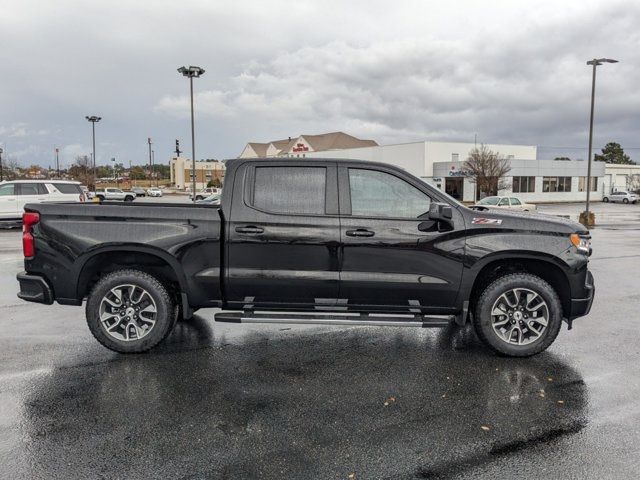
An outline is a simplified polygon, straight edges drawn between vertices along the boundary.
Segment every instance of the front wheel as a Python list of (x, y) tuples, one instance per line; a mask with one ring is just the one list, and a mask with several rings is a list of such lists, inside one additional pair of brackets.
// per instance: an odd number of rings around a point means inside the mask
[(89, 294), (86, 305), (86, 316), (89, 329), (97, 340), (106, 347), (119, 353), (141, 353), (153, 348), (169, 334), (175, 324), (177, 318), (175, 306), (165, 286), (154, 277), (138, 270), (120, 270), (108, 274), (98, 281)]
[(486, 287), (477, 301), (473, 318), (475, 330), (482, 341), (494, 350), (507, 356), (526, 357), (542, 352), (551, 345), (559, 333), (562, 321), (562, 305), (556, 292), (546, 281), (534, 275), (526, 273), (515, 273), (502, 276)]
[(623, 201), (624, 204), (628, 204), (629, 202), (630, 201), (626, 198), (624, 198)]
[(605, 203), (608, 203), (609, 202), (609, 198), (608, 197), (604, 197), (602, 201)]
[(126, 196), (124, 200), (126, 202), (132, 202), (134, 199), (134, 197), (130, 196)]

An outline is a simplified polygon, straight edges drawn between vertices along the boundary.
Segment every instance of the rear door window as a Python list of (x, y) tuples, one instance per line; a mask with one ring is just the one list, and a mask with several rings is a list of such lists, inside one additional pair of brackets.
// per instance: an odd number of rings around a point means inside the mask
[(509, 206), (509, 202), (508, 198), (504, 198), (502, 199), (501, 199), (498, 205), (499, 206)]
[(512, 197), (510, 200), (511, 200), (511, 205), (516, 206), (520, 206), (521, 204), (520, 200)]
[(18, 185), (18, 195), (24, 196), (27, 195), (41, 195), (47, 193), (46, 187), (42, 184), (36, 183), (23, 183)]
[(288, 214), (325, 214), (326, 167), (313, 167), (257, 166), (255, 170), (254, 177), (253, 206), (258, 209), (271, 213)]
[(78, 194), (82, 193), (82, 192), (79, 185), (74, 184), (62, 183), (53, 183), (53, 185), (60, 193), (67, 194)]

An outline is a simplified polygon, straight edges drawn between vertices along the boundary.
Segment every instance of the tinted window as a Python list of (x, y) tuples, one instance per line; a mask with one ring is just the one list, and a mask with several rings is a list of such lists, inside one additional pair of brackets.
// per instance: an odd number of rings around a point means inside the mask
[(48, 193), (45, 186), (43, 184), (33, 183), (23, 183), (18, 185), (19, 186), (18, 191), (18, 195), (39, 195)]
[(421, 191), (405, 181), (393, 175), (383, 172), (371, 170), (350, 168), (349, 177), (352, 215), (357, 216), (415, 218), (429, 211), (430, 203), (430, 198)]
[(5, 196), (14, 195), (15, 193), (15, 189), (14, 184), (6, 184), (4, 185), (0, 185), (0, 196)]
[(521, 205), (521, 203), (519, 199), (515, 198), (512, 197), (510, 200), (511, 201), (511, 205)]
[(323, 214), (325, 210), (326, 167), (256, 167), (254, 188), (253, 205), (257, 208), (274, 213), (295, 214)]
[(58, 183), (54, 183), (53, 186), (60, 192), (64, 194), (78, 194), (82, 193), (82, 192), (79, 185), (74, 184)]

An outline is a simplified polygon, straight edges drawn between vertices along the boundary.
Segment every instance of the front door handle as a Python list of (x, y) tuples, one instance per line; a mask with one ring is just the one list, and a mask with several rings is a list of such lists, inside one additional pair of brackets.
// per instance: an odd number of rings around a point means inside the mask
[(346, 235), (352, 237), (372, 237), (376, 234), (373, 231), (365, 229), (359, 228), (361, 229), (349, 230), (346, 231)]
[(264, 229), (260, 227), (252, 226), (245, 226), (241, 227), (236, 227), (235, 230), (237, 233), (252, 234), (260, 234), (264, 232)]

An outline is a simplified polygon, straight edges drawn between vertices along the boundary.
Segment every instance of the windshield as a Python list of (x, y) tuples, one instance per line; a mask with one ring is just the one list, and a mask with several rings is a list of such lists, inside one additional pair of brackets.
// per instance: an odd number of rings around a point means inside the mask
[(486, 197), (478, 202), (477, 204), (480, 205), (497, 205), (499, 200), (500, 200), (500, 197)]

